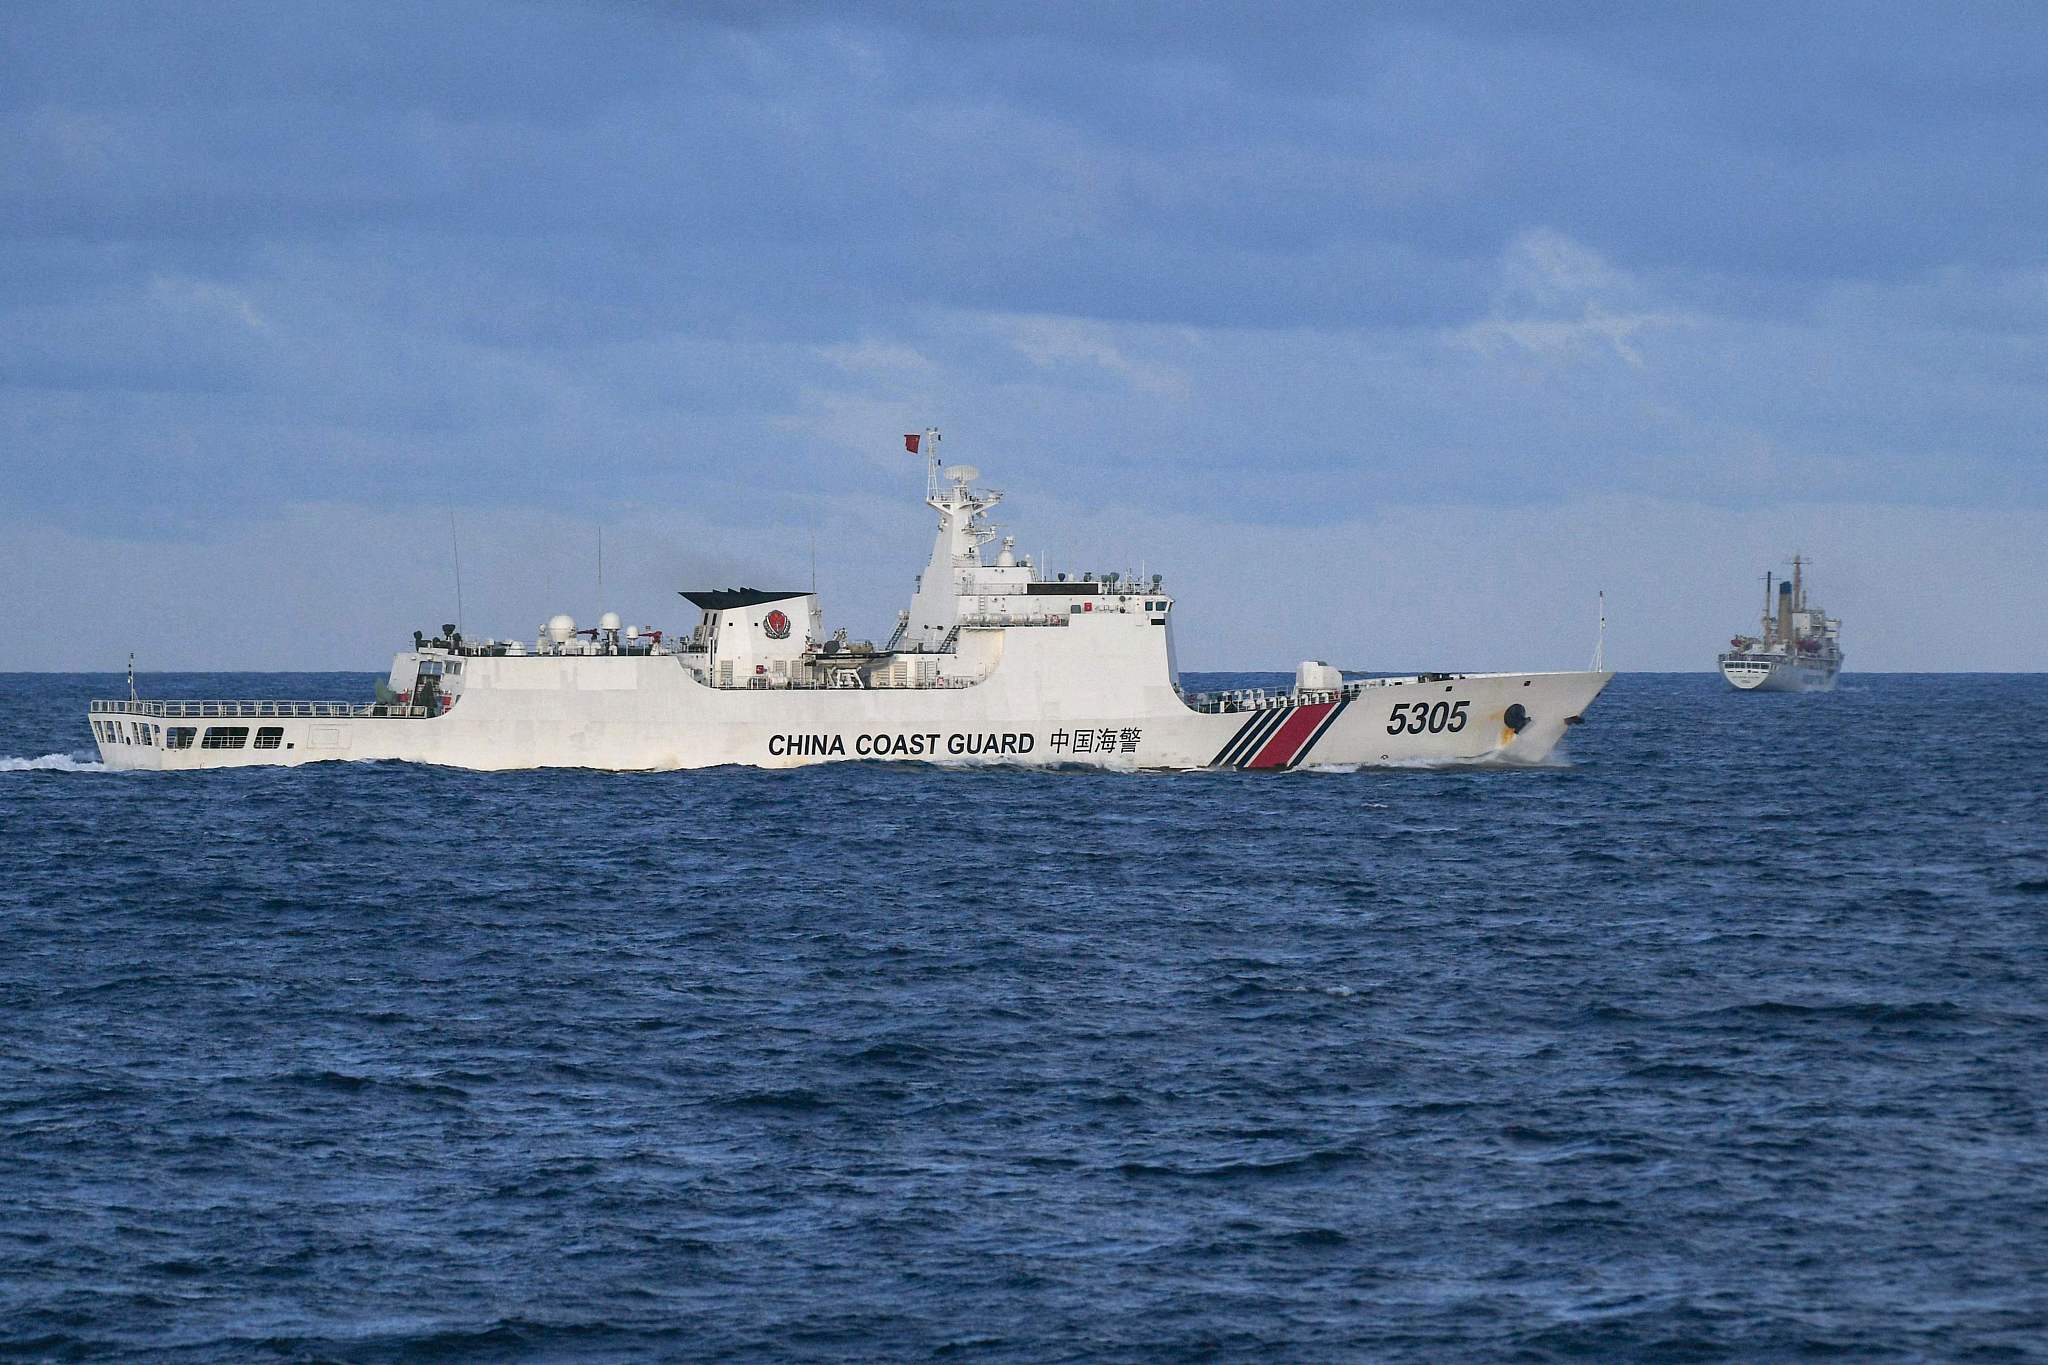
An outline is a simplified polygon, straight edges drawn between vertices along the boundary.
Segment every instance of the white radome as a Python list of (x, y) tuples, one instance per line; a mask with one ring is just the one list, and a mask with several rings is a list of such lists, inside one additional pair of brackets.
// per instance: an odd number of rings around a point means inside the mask
[(927, 459), (926, 502), (938, 519), (932, 550), (892, 635), (880, 646), (828, 629), (816, 591), (727, 588), (684, 591), (694, 615), (682, 630), (625, 629), (613, 611), (583, 634), (567, 612), (550, 617), (530, 652), (520, 640), (433, 640), (396, 654), (378, 702), (95, 700), (88, 715), (102, 758), (110, 767), (176, 770), (348, 760), (403, 760), (485, 770), (566, 766), (618, 770), (793, 766), (854, 759), (1151, 769), (1261, 769), (1439, 762), (1525, 762), (1545, 759), (1613, 676), (1607, 671), (1350, 677), (1320, 660), (1301, 663), (1293, 688), (1194, 694), (1182, 689), (1173, 640), (1178, 603), (1154, 574), (1045, 574), (1029, 555), (983, 553), (998, 534), (987, 518), (1003, 494), (974, 486), (980, 472)]

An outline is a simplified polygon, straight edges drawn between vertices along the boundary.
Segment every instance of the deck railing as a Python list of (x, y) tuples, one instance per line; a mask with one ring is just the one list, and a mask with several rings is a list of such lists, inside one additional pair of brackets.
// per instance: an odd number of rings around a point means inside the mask
[(1191, 709), (1203, 713), (1245, 712), (1354, 699), (1365, 691), (1459, 680), (1467, 675), (1437, 673), (1398, 678), (1370, 678), (1347, 681), (1341, 689), (1297, 689), (1273, 690), (1254, 688), (1184, 695), (1183, 701)]
[(260, 700), (115, 700), (94, 700), (90, 704), (91, 713), (173, 718), (244, 717), (428, 718), (440, 714), (439, 709), (413, 705), (326, 701)]

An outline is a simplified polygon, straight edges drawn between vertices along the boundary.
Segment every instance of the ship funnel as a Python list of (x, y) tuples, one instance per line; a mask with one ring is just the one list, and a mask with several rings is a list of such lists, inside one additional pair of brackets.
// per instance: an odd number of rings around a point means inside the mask
[(1777, 627), (1779, 640), (1789, 648), (1793, 639), (1792, 625), (1793, 605), (1793, 584), (1789, 582), (1780, 582), (1778, 591), (1777, 614)]

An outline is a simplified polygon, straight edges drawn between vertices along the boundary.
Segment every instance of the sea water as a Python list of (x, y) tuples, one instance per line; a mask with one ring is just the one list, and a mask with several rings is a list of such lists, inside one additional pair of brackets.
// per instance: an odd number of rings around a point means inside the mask
[[(1622, 675), (1546, 768), (1136, 775), (875, 764), (633, 775), (340, 764), (177, 775), (107, 773), (92, 763), (84, 701), (123, 693), (117, 677), (0, 677), (0, 1356), (167, 1359), (1756, 1360), (2041, 1358), (2048, 1323), (2048, 677), (1847, 675), (1834, 695), (1737, 695), (1713, 675)], [(369, 676), (149, 677), (157, 696), (369, 696)]]

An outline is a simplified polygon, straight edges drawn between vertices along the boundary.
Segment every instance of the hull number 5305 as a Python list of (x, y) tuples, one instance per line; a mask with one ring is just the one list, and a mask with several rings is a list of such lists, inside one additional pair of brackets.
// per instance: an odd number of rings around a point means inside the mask
[(1387, 727), (1387, 734), (1458, 733), (1466, 727), (1469, 701), (1462, 700), (1454, 703), (1448, 701), (1405, 703), (1394, 704)]

